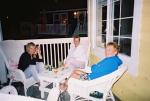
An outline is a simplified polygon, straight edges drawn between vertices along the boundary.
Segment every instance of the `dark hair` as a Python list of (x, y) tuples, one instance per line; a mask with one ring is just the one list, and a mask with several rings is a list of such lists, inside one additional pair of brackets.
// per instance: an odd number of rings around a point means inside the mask
[(76, 34), (76, 35), (73, 36), (73, 40), (74, 39), (78, 38), (80, 42), (80, 36)]
[(106, 46), (112, 46), (117, 50), (115, 51), (119, 52), (119, 47), (117, 43), (115, 42), (108, 42)]
[(35, 45), (36, 48), (40, 47), (39, 46), (39, 44)]

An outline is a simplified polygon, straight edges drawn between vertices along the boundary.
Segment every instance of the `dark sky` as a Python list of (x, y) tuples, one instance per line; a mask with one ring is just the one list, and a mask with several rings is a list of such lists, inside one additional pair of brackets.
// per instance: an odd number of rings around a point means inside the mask
[[(1, 22), (4, 39), (12, 39), (14, 38), (14, 34), (11, 33), (20, 33), (20, 24), (23, 22), (37, 22), (40, 18), (40, 11), (43, 11), (44, 8), (46, 11), (59, 10), (77, 9), (83, 8), (87, 8), (87, 0), (0, 0), (0, 20)], [(19, 39), (21, 35), (22, 34), (17, 34), (20, 35), (18, 38)]]
[(86, 8), (87, 6), (87, 0), (0, 0), (0, 16), (1, 18), (4, 17), (8, 16), (9, 19), (18, 19), (16, 20), (22, 19), (20, 20), (27, 19), (33, 17), (33, 18), (37, 16), (39, 16), (39, 12), (43, 10), (43, 9), (50, 10), (58, 10), (67, 9)]

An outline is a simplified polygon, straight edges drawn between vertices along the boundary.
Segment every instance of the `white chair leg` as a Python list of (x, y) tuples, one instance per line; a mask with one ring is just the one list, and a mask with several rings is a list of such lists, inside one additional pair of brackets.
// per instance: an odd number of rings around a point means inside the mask
[(12, 83), (13, 79), (10, 79), (9, 84), (10, 86)]
[(27, 95), (27, 90), (24, 86), (24, 93), (26, 97)]
[(110, 90), (109, 94), (110, 92), (110, 98), (113, 100), (111, 101), (115, 101), (115, 99), (111, 90)]

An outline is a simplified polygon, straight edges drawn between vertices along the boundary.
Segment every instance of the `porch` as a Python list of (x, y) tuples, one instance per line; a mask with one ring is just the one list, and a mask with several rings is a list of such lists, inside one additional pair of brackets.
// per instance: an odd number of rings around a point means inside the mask
[[(16, 64), (18, 63), (20, 55), (24, 52), (25, 48), (25, 45), (30, 42), (34, 42), (34, 43), (39, 45), (41, 50), (45, 66), (45, 68), (51, 71), (53, 67), (54, 68), (57, 68), (61, 66), (63, 61), (67, 56), (68, 52), (72, 43), (72, 38), (60, 38), (58, 39), (43, 39), (25, 40), (8, 40), (0, 42), (0, 47), (3, 51), (6, 56), (6, 57), (8, 61), (13, 63)], [(7, 73), (7, 69), (3, 60), (3, 58), (0, 54), (0, 59), (1, 67), (0, 74), (4, 76), (0, 76), (0, 80), (4, 83), (8, 84), (9, 80), (8, 82)], [(42, 99), (41, 98), (40, 92), (37, 86), (32, 86), (28, 89), (27, 94), (27, 95), (33, 97)], [(23, 84), (19, 83), (13, 83), (13, 85), (17, 88), (19, 95), (24, 95), (23, 86)], [(82, 37), (81, 40), (81, 44), (84, 45), (88, 45), (89, 42), (88, 37)], [(48, 94), (49, 93), (45, 93), (44, 101), (45, 99), (46, 101)], [(77, 101), (80, 101), (85, 98), (81, 98)], [(116, 100), (119, 101), (119, 100), (115, 95)], [(89, 61), (91, 58), (92, 57), (89, 57)], [(51, 87), (52, 89), (52, 84)], [(85, 99), (84, 101), (86, 101)]]

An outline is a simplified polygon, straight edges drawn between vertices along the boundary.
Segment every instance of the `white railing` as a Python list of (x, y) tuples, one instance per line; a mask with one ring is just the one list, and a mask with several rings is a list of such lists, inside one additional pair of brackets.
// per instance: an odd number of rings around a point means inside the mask
[[(60, 65), (58, 64), (63, 61), (67, 56), (71, 44), (73, 39), (71, 38), (60, 38), (58, 39), (42, 39), (26, 40), (9, 40), (1, 42), (0, 41), (0, 46), (4, 52), (8, 60), (11, 59), (12, 59), (17, 62), (19, 61), (19, 59), (20, 55), (24, 52), (24, 48), (26, 44), (30, 42), (34, 42), (34, 43), (39, 45), (41, 49), (42, 54), (45, 66), (46, 65), (48, 65), (52, 67), (52, 68), (56, 68)], [(88, 40), (88, 38), (86, 37), (82, 38), (81, 39), (81, 44), (85, 42), (85, 40)]]

